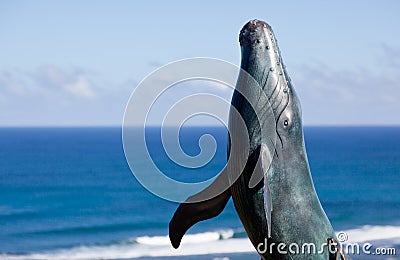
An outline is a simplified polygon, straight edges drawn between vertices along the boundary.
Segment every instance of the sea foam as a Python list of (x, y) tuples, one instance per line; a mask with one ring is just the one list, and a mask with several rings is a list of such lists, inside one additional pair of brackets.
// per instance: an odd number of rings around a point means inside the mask
[[(20, 255), (0, 254), (0, 258), (12, 260), (29, 259), (33, 260), (44, 259), (64, 260), (65, 259), (77, 260), (90, 259), (128, 259), (144, 257), (183, 256), (214, 254), (226, 254), (256, 252), (248, 238), (234, 238), (235, 232), (232, 230), (221, 230), (219, 231), (185, 235), (179, 249), (173, 249), (170, 244), (168, 236), (145, 236), (137, 237), (111, 244), (105, 245), (90, 245), (82, 246), (66, 249)], [(394, 244), (400, 240), (400, 226), (365, 226), (355, 229), (344, 230), (348, 236), (348, 242), (362, 242), (366, 241), (371, 242), (383, 240), (390, 241)]]

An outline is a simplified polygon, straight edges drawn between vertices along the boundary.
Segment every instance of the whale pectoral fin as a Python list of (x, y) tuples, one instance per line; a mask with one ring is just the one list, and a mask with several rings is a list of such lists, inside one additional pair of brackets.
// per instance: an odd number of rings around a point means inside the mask
[(261, 167), (264, 179), (263, 193), (264, 197), (264, 205), (266, 214), (268, 229), (268, 238), (272, 237), (271, 236), (271, 225), (272, 219), (271, 217), (273, 208), (272, 207), (272, 200), (271, 195), (268, 178), (268, 173), (269, 163), (267, 166), (266, 162), (271, 161), (271, 155), (266, 145), (262, 143), (260, 152), (261, 160)]
[[(212, 184), (202, 191), (190, 197), (184, 202), (180, 204), (169, 224), (169, 236), (171, 243), (174, 248), (178, 248), (184, 235), (188, 229), (198, 222), (218, 216), (222, 212), (231, 196), (231, 192), (229, 188), (226, 171), (223, 171)], [(212, 197), (212, 194), (219, 194), (219, 195)], [(220, 193), (221, 190), (225, 190), (224, 192)]]
[(273, 153), (275, 150), (273, 143), (271, 141), (271, 147), (267, 147), (269, 146), (265, 144), (264, 143), (259, 146), (258, 146), (256, 150), (259, 155), (259, 159), (261, 160), (261, 165), (257, 165), (262, 167), (262, 169), (256, 170), (258, 169), (255, 169), (250, 178), (249, 184), (248, 185), (250, 189), (258, 187), (261, 183), (263, 183), (265, 175), (268, 170), (271, 163), (273, 159)]
[(256, 187), (258, 182), (263, 184), (263, 188), (264, 206), (267, 223), (268, 233), (268, 238), (272, 237), (271, 236), (272, 202), (270, 189), (267, 174), (270, 163), (272, 159), (271, 153), (268, 149), (267, 145), (261, 144), (259, 148), (259, 157), (255, 166), (254, 171), (249, 182), (249, 188)]

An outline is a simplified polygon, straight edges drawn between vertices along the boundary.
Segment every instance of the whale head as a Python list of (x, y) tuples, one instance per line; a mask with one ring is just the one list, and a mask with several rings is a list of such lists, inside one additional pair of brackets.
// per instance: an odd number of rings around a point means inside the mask
[[(242, 55), (241, 68), (253, 77), (265, 94), (268, 100), (269, 105), (273, 112), (275, 119), (275, 124), (277, 136), (277, 140), (276, 145), (281, 147), (290, 139), (295, 142), (299, 141), (299, 135), (302, 136), (301, 109), (300, 103), (292, 85), (291, 80), (287, 72), (273, 31), (270, 25), (265, 22), (257, 20), (251, 20), (244, 26), (240, 32), (239, 39)], [(258, 104), (257, 107), (262, 108), (266, 104)], [(266, 103), (265, 99), (258, 102)], [(256, 94), (258, 90), (253, 90)]]

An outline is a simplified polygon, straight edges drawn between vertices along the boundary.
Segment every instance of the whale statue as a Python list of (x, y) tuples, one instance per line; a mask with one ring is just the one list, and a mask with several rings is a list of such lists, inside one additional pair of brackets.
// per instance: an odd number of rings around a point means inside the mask
[[(249, 155), (242, 170), (236, 170), (234, 164), (221, 173), (211, 185), (199, 193), (188, 198), (185, 202), (180, 204), (169, 224), (169, 237), (174, 248), (179, 247), (182, 237), (189, 228), (200, 221), (215, 217), (222, 212), (228, 201), (232, 197), (235, 208), (250, 240), (262, 259), (349, 259), (343, 252), (332, 227), (320, 203), (313, 184), (304, 142), (301, 114), (301, 106), (285, 67), (273, 31), (267, 23), (257, 20), (253, 20), (246, 23), (240, 33), (239, 40), (241, 47), (241, 69), (251, 75), (258, 84), (267, 100), (260, 98), (260, 90), (239, 82), (233, 95), (231, 104), (239, 113), (246, 125), (249, 139)], [(247, 99), (257, 100), (258, 104), (267, 104), (274, 117), (263, 117), (263, 112), (259, 105), (252, 109)], [(270, 142), (263, 129), (262, 124), (272, 125), (276, 135), (275, 143)], [(229, 183), (229, 187), (212, 198), (199, 199)], [(229, 116), (229, 132), (235, 132), (235, 117)], [(230, 152), (235, 136), (232, 136), (227, 148)], [(235, 156), (239, 151), (235, 150), (231, 156)], [(231, 178), (234, 174), (238, 178)], [(247, 93), (244, 98), (243, 91)]]

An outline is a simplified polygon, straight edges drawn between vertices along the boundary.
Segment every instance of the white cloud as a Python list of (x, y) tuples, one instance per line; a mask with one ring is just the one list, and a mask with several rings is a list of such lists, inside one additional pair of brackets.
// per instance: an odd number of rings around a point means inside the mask
[(43, 66), (32, 72), (25, 72), (17, 70), (4, 71), (0, 72), (0, 93), (11, 95), (24, 96), (38, 96), (42, 97), (56, 95), (70, 95), (77, 98), (94, 98), (96, 95), (95, 87), (90, 78), (90, 74), (84, 71), (75, 69), (70, 71), (62, 69), (53, 65), (49, 65), (47, 66)]
[(38, 69), (35, 74), (31, 75), (37, 80), (40, 80), (46, 83), (54, 85), (62, 85), (66, 83), (71, 77), (74, 78), (74, 75), (71, 75), (68, 77), (67, 73), (61, 69), (57, 67), (52, 65), (47, 65), (49, 66), (43, 66)]
[[(221, 124), (217, 119), (208, 115), (204, 115), (205, 111), (214, 111), (214, 113), (206, 113), (213, 115), (219, 114), (222, 120), (226, 120), (228, 116), (229, 108), (223, 101), (224, 99), (228, 105), (229, 104), (233, 90), (230, 88), (218, 82), (206, 79), (190, 79), (171, 86), (156, 99), (152, 105), (147, 120), (147, 125), (161, 125), (165, 116), (174, 117), (177, 121), (179, 117), (182, 121), (179, 123), (183, 123), (184, 115), (187, 115), (187, 111), (194, 111), (197, 113), (203, 113), (203, 115), (194, 117), (187, 122), (193, 125), (200, 125)], [(132, 118), (131, 121), (138, 125), (143, 124), (143, 123)], [(173, 112), (169, 110), (178, 105), (181, 109), (173, 109)], [(144, 104), (137, 103), (133, 106), (144, 106)], [(160, 79), (156, 79), (162, 84), (165, 82)], [(207, 94), (212, 96), (205, 96), (202, 94)]]
[(94, 87), (88, 77), (88, 73), (84, 71), (75, 70), (71, 71), (67, 71), (55, 66), (43, 66), (37, 70), (35, 74), (32, 75), (33, 80), (44, 87), (51, 88), (52, 91), (59, 91), (65, 90), (65, 92), (79, 98), (93, 98), (97, 95), (95, 95)]
[[(393, 111), (400, 111), (400, 75), (398, 72), (400, 69), (400, 55), (387, 55), (381, 60), (379, 69), (354, 68), (346, 70), (324, 64), (315, 64), (302, 66), (294, 69), (294, 80), (295, 88), (300, 96), (304, 114), (304, 121), (308, 124), (343, 124), (347, 125), (364, 124), (374, 125), (375, 124), (400, 124), (400, 116), (393, 116)], [(393, 54), (396, 51), (392, 49)], [(387, 50), (383, 50), (387, 54)]]
[(6, 111), (0, 114), (0, 126), (21, 126), (32, 125), (36, 126), (41, 125), (45, 126), (82, 125), (120, 125), (122, 120), (123, 112), (131, 91), (136, 85), (134, 81), (126, 79), (125, 82), (115, 83), (102, 78), (102, 77), (86, 70), (73, 68), (67, 69), (52, 65), (48, 65), (29, 72), (14, 69), (6, 71), (0, 71), (0, 111)]
[(78, 97), (87, 98), (93, 98), (95, 95), (91, 87), (89, 80), (85, 77), (81, 75), (73, 82), (65, 84), (64, 87), (67, 91), (74, 95)]

